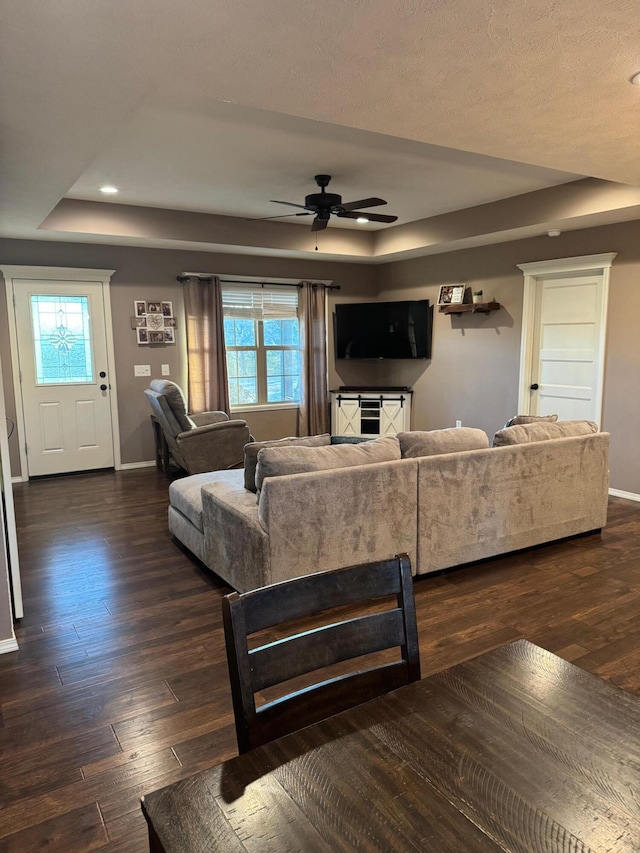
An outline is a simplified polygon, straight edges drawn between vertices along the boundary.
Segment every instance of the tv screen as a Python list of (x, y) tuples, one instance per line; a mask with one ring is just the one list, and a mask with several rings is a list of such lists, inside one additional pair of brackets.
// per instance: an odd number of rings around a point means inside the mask
[(432, 314), (428, 300), (360, 303), (338, 303), (335, 307), (335, 350), (337, 359), (429, 359), (431, 355), (431, 340)]

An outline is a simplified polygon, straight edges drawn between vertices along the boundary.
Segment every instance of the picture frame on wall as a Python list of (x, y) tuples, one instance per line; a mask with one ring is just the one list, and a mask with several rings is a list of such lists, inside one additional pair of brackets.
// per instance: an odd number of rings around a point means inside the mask
[(133, 329), (142, 328), (146, 328), (146, 315), (140, 316), (131, 316), (131, 328)]
[(161, 301), (161, 311), (162, 315), (166, 318), (173, 317), (173, 306), (171, 301)]
[(143, 316), (147, 313), (146, 301), (138, 300), (134, 300), (134, 314), (138, 317)]
[(161, 313), (147, 313), (146, 318), (146, 326), (151, 330), (159, 330), (164, 328), (164, 319)]
[(157, 302), (147, 302), (147, 314), (155, 314), (162, 313), (161, 308), (161, 302)]
[(164, 329), (164, 342), (167, 344), (175, 344), (175, 334), (173, 328), (168, 327)]
[(149, 344), (165, 344), (165, 331), (148, 331), (148, 338)]
[(147, 328), (136, 328), (137, 345), (146, 345), (149, 343), (149, 339), (148, 335), (149, 335)]
[(175, 317), (164, 317), (164, 325), (165, 329), (170, 327), (171, 328), (175, 328), (176, 326), (176, 321)]

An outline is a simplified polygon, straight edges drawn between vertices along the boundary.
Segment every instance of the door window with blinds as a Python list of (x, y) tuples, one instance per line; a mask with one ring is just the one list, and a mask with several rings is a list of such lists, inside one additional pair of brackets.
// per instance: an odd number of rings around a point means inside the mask
[(298, 288), (294, 286), (269, 288), (225, 285), (222, 290), (225, 341), (231, 406), (241, 406), (298, 403), (300, 398), (301, 353), (298, 314)]

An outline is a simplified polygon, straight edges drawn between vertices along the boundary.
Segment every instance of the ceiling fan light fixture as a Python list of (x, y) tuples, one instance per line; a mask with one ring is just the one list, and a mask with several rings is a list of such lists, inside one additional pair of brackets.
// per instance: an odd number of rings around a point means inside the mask
[(356, 221), (360, 224), (365, 224), (369, 222), (370, 221), (367, 217), (363, 216), (359, 216)]
[(101, 187), (100, 186), (100, 191), (104, 194), (116, 194), (120, 191), (115, 187), (111, 185), (106, 185)]

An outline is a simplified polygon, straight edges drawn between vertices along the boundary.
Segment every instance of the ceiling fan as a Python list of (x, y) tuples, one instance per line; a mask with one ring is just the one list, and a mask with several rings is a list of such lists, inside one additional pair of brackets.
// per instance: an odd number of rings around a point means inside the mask
[[(391, 223), (397, 221), (398, 216), (370, 213), (363, 213), (359, 209), (372, 207), (386, 204), (385, 200), (373, 197), (350, 202), (343, 203), (340, 195), (326, 192), (326, 188), (331, 180), (331, 175), (315, 175), (315, 180), (320, 189), (320, 193), (313, 193), (306, 196), (304, 205), (285, 201), (271, 200), (271, 202), (304, 209), (305, 213), (289, 214), (282, 214), (282, 216), (293, 215), (299, 216), (310, 215), (315, 215), (311, 228), (312, 232), (325, 229), (332, 214), (340, 218), (358, 219), (363, 218), (373, 222)], [(281, 218), (278, 216), (269, 218)]]

